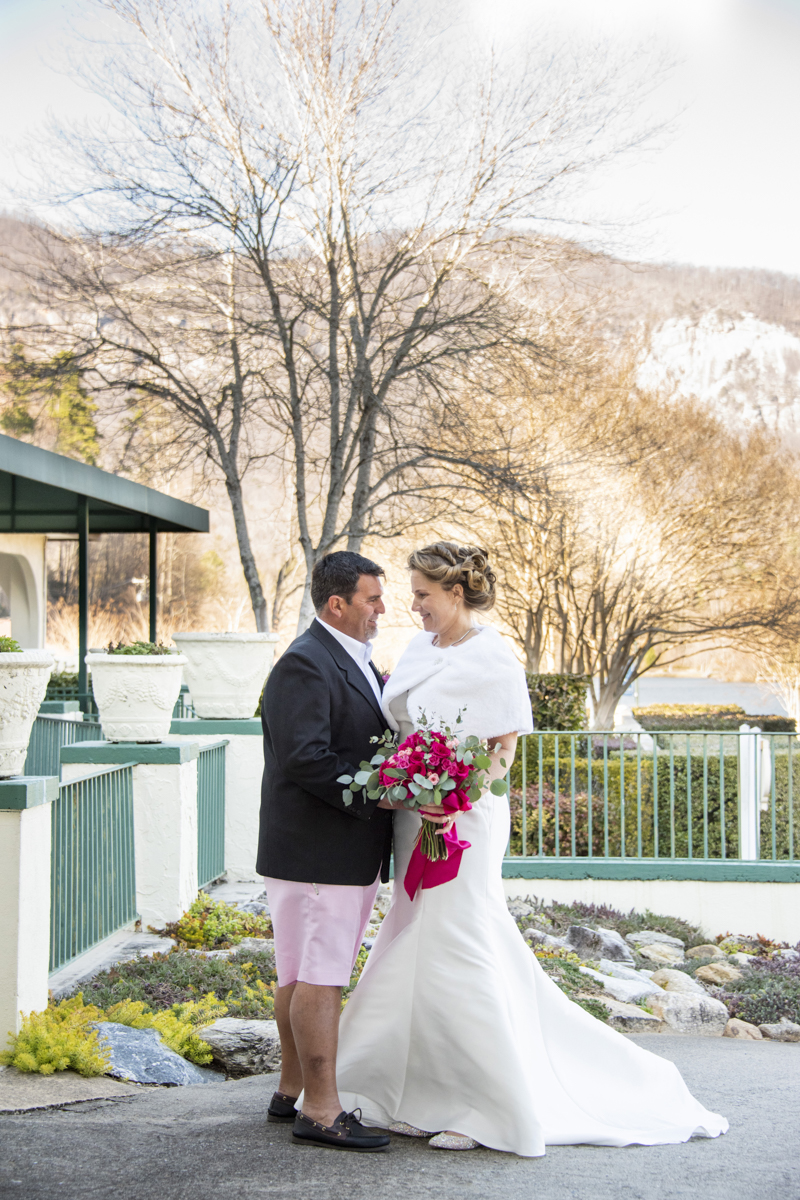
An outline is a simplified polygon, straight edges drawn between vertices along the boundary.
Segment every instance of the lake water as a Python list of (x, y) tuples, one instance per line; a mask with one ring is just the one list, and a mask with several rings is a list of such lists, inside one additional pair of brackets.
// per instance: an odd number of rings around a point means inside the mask
[[(639, 704), (643, 706), (654, 704), (715, 704), (726, 703), (740, 705), (748, 714), (769, 714), (788, 715), (785, 706), (769, 685), (753, 682), (732, 683), (712, 678), (686, 678), (663, 676), (645, 676), (638, 681)], [(632, 707), (635, 703), (634, 687), (631, 687), (622, 698), (622, 702)]]

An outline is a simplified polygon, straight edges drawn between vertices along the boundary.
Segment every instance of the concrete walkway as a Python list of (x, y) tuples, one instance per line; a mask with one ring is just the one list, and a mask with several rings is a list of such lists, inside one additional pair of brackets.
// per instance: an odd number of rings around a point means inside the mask
[(0, 1115), (0, 1197), (24, 1200), (150, 1200), (284, 1200), (421, 1200), (432, 1196), (439, 1200), (660, 1200), (697, 1197), (708, 1200), (799, 1200), (798, 1131), (800, 1111), (800, 1044), (748, 1043), (725, 1039), (693, 1039), (653, 1035), (635, 1039), (649, 1049), (676, 1062), (694, 1093), (705, 1105), (728, 1116), (732, 1131), (718, 1140), (648, 1148), (554, 1147), (544, 1159), (526, 1160), (485, 1150), (455, 1155), (431, 1150), (426, 1143), (396, 1137), (387, 1155), (355, 1155), (296, 1146), (286, 1126), (267, 1125), (264, 1114), (275, 1076), (257, 1077), (212, 1088), (139, 1089), (127, 1098), (86, 1101), (65, 1108)]

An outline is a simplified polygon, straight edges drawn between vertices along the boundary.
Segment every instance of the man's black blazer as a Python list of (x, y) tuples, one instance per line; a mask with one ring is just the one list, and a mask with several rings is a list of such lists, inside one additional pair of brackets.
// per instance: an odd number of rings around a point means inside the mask
[(362, 760), (368, 760), (374, 751), (369, 738), (382, 735), (387, 725), (375, 695), (359, 666), (316, 619), (279, 659), (268, 678), (262, 702), (265, 767), (263, 778), (257, 870), (261, 875), (300, 882), (366, 886), (374, 882), (380, 869), (382, 879), (387, 881), (391, 848), (392, 814), (358, 792), (348, 808), (344, 803), (339, 775), (354, 775)]

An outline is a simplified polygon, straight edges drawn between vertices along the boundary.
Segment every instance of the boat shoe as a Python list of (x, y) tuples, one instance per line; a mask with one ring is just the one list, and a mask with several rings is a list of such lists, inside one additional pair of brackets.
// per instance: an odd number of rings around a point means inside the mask
[(360, 1123), (361, 1110), (357, 1109), (349, 1113), (343, 1112), (338, 1115), (330, 1127), (319, 1123), (298, 1112), (293, 1128), (293, 1136), (296, 1141), (332, 1148), (360, 1152), (384, 1151), (389, 1147), (390, 1136), (383, 1130), (366, 1127)]
[(299, 1113), (295, 1106), (297, 1097), (292, 1097), (280, 1091), (276, 1091), (273, 1095), (268, 1108), (268, 1121), (272, 1123), (294, 1121)]

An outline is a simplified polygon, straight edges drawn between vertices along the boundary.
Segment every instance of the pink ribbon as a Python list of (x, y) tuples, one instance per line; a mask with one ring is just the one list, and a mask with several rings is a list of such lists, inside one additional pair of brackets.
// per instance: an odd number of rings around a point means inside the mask
[(424, 889), (439, 886), (456, 878), (459, 870), (463, 851), (471, 846), (470, 842), (459, 839), (454, 825), (443, 837), (448, 849), (448, 858), (433, 861), (424, 856), (421, 851), (419, 841), (414, 846), (404, 880), (404, 886), (409, 898), (413, 901), (420, 886)]

